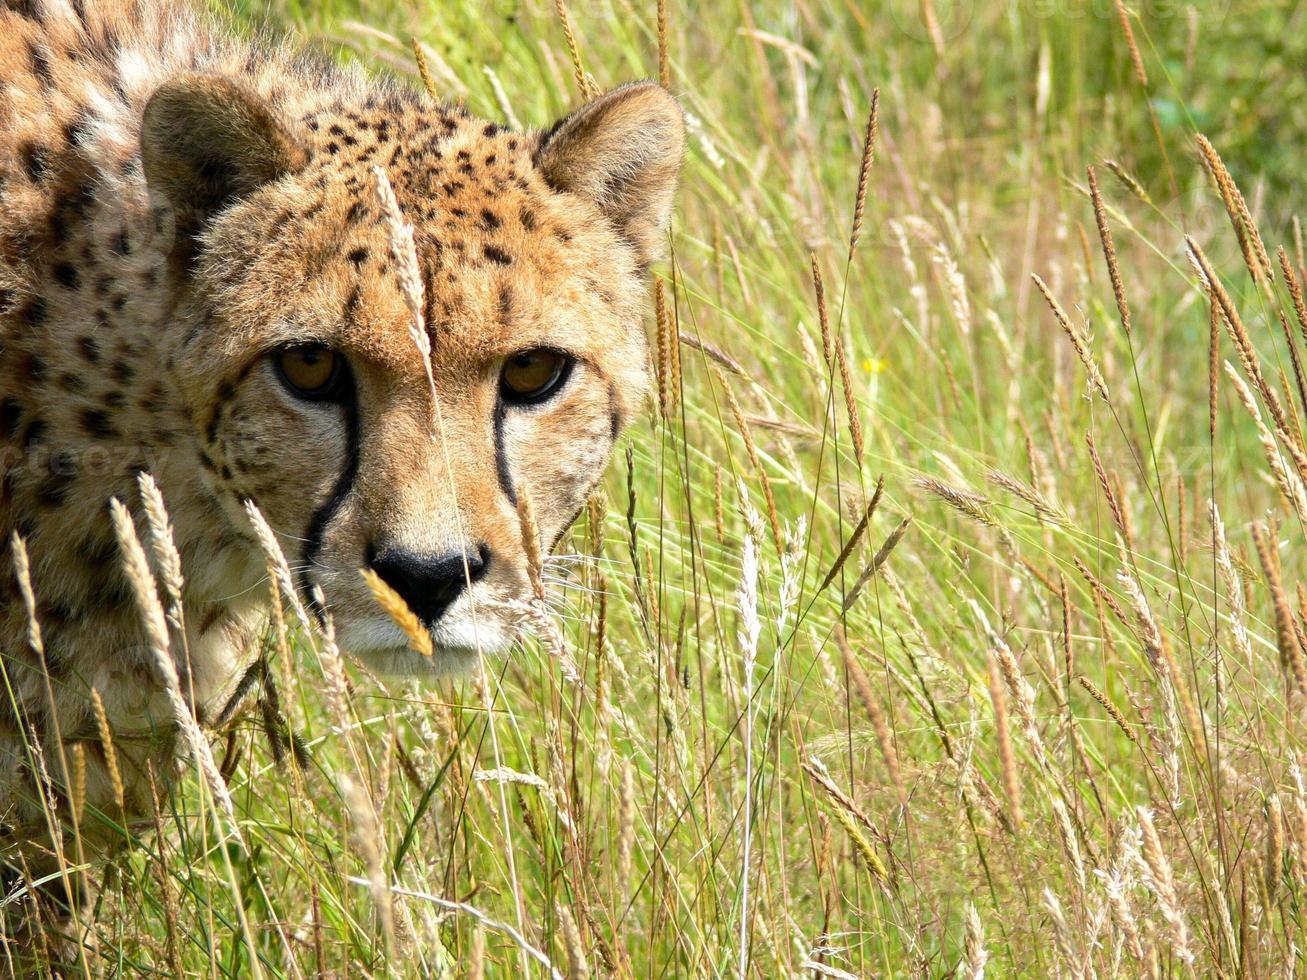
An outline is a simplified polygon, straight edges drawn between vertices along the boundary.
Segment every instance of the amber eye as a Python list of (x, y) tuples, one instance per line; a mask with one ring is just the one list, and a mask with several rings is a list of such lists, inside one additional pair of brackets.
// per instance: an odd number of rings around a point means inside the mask
[(280, 349), (275, 355), (276, 367), (283, 382), (294, 395), (303, 399), (317, 401), (331, 399), (339, 393), (343, 359), (334, 351), (324, 346), (313, 344), (302, 344)]
[(534, 404), (546, 400), (558, 391), (566, 380), (574, 361), (562, 351), (547, 348), (537, 348), (513, 354), (505, 361), (501, 375), (501, 392), (505, 401), (517, 404)]

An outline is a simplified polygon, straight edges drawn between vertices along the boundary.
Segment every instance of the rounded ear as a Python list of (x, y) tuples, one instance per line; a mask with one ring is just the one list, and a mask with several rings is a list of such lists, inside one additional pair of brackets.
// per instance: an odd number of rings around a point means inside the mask
[(535, 153), (535, 164), (554, 188), (589, 198), (633, 246), (643, 267), (661, 257), (684, 146), (684, 127), (681, 107), (667, 91), (651, 81), (625, 85), (599, 97), (559, 121), (541, 137)]
[(177, 212), (180, 230), (193, 236), (212, 214), (263, 185), (301, 168), (307, 160), (307, 151), (290, 134), (263, 99), (234, 82), (219, 76), (188, 74), (169, 80), (154, 93), (144, 111), (141, 138), (142, 162), (148, 185), (167, 199)]

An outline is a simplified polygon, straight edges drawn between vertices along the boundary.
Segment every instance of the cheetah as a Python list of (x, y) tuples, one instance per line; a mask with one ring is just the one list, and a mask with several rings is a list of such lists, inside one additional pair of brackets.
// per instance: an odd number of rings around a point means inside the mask
[[(305, 600), (334, 623), (340, 646), (382, 674), (433, 675), (507, 649), (518, 625), (508, 606), (531, 593), (516, 502), (527, 487), (544, 548), (551, 547), (584, 509), (621, 433), (648, 397), (648, 354), (641, 324), (651, 264), (662, 258), (683, 149), (683, 121), (677, 101), (656, 83), (635, 82), (594, 98), (547, 129), (518, 133), (408, 86), (281, 46), (234, 39), (205, 15), (170, 0), (0, 0), (0, 529), (6, 538), (0, 589), (0, 823), (9, 842), (45, 832), (30, 745), (36, 741), (59, 789), (58, 741), (86, 746), (86, 803), (107, 810), (111, 790), (91, 702), (96, 691), (122, 749), (127, 817), (148, 813), (144, 770), (176, 773), (178, 753), (157, 663), (152, 658), (109, 517), (112, 498), (130, 506), (144, 536), (137, 475), (151, 473), (168, 504), (185, 574), (186, 662), (177, 665), (198, 719), (211, 722), (249, 663), (269, 603), (266, 562), (245, 507), (252, 500), (278, 535)], [(385, 172), (414, 235), (434, 386), (415, 341), (373, 169)], [(359, 570), (370, 568), (395, 589), (430, 633), (435, 655), (421, 656), (374, 601)], [(44, 651), (35, 653), (8, 543), (17, 535), (27, 546)]]

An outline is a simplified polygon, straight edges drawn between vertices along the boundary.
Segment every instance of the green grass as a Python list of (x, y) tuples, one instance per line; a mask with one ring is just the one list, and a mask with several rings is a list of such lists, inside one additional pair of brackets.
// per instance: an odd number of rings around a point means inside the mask
[[(256, 724), (240, 724), (228, 744), (242, 755), (230, 778), (243, 848), (189, 779), (165, 808), (166, 830), (116, 861), (95, 925), (100, 966), (132, 976), (466, 976), (482, 942), (486, 975), (545, 975), (507, 930), (574, 975), (565, 935), (573, 929), (591, 970), (625, 976), (948, 975), (975, 976), (983, 948), (991, 976), (1288, 975), (1307, 924), (1307, 798), (1296, 772), (1305, 702), (1282, 659), (1302, 637), (1303, 520), (1276, 490), (1249, 414), (1222, 377), (1215, 437), (1208, 432), (1208, 303), (1182, 248), (1191, 233), (1223, 274), (1273, 385), (1292, 367), (1276, 310), (1298, 331), (1282, 281), (1266, 292), (1251, 283), (1220, 199), (1196, 158), (1195, 133), (1207, 133), (1247, 196), (1269, 247), (1293, 247), (1307, 113), (1302, 8), (1253, 0), (1129, 5), (1149, 88), (1140, 86), (1112, 3), (938, 4), (939, 44), (931, 43), (915, 1), (669, 4), (671, 84), (690, 115), (690, 144), (666, 278), (682, 342), (683, 392), (665, 419), (652, 412), (633, 428), (602, 497), (561, 547), (555, 586), (566, 643), (583, 677), (573, 685), (535, 644), (489, 667), (489, 676), (427, 689), (355, 674), (345, 719), (332, 711), (312, 638), (299, 638), (294, 664), (273, 657), (292, 720), (312, 751), (306, 771), (274, 767)], [(401, 5), (238, 3), (236, 21), (290, 27), (372, 67), (414, 74), (409, 37), (428, 45), (440, 93), (492, 118), (545, 126), (578, 99), (555, 7), (541, 0)], [(658, 74), (654, 4), (571, 4), (583, 64), (601, 86)], [(1007, 793), (987, 664), (1005, 649), (1032, 689), (1032, 726), (1021, 719), (1021, 686), (1005, 682), (1021, 822)], [(809, 253), (823, 271), (832, 326), (846, 347), (866, 454), (855, 460), (840, 377), (822, 356)], [(1134, 323), (1122, 330), (1085, 186), (1089, 164), (1098, 168)], [(1085, 371), (1030, 278), (1037, 273), (1091, 339), (1111, 400), (1086, 398)], [(1249, 527), (1270, 520), (1299, 637), (1278, 643), (1271, 596)], [(880, 88), (880, 135), (860, 244), (850, 260), (847, 240), (871, 90)], [(747, 538), (759, 562), (757, 663), (746, 675), (739, 590)], [(1221, 509), (1248, 612), (1236, 621), (1207, 518), (1209, 499)], [(1174, 886), (1150, 884), (1138, 851), (1139, 806), (1150, 806)], [(1179, 671), (1168, 682), (1118, 572), (1136, 581)], [(725, 372), (758, 447), (755, 470), (706, 348), (725, 353), (743, 372)], [(907, 534), (845, 611), (844, 598), (890, 532), (910, 516)], [(818, 592), (882, 477), (885, 495), (842, 569)], [(1091, 433), (1131, 533), (1117, 529), (1085, 442)], [(1291, 416), (1280, 446), (1302, 439), (1304, 405), (1292, 383), (1279, 393)], [(393, 888), (390, 938), (367, 882), (370, 866)], [(835, 642), (840, 627), (870, 684), (868, 707)], [(1138, 738), (1131, 742), (1076, 676), (1106, 693)], [(787, 557), (775, 550), (760, 474), (770, 482)], [(902, 770), (901, 803), (876, 728), (879, 714)], [(1106, 587), (1125, 619), (1102, 607), (1075, 559)], [(976, 495), (952, 507), (924, 479)], [(1111, 176), (1103, 160), (1117, 160), (1141, 191)], [(1185, 728), (1184, 701), (1201, 712), (1198, 731)], [(494, 770), (520, 772), (529, 784), (494, 781)], [(1284, 812), (1281, 845), (1266, 814)], [(1182, 960), (1179, 921), (1195, 961)], [(1116, 912), (1106, 882), (1121, 877)]]

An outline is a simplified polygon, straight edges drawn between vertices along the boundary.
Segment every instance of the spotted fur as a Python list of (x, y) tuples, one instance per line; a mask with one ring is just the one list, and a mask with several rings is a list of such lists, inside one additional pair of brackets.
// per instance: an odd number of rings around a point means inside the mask
[[(8, 564), (0, 586), (0, 642), (10, 695), (0, 692), (0, 818), (18, 838), (41, 824), (24, 732), (36, 735), (58, 783), (56, 739), (86, 741), (91, 762), (88, 800), (104, 807), (109, 797), (88, 699), (92, 686), (104, 697), (127, 769), (129, 816), (144, 812), (141, 771), (147, 758), (161, 772), (173, 764), (170, 725), (107, 515), (111, 496), (137, 507), (136, 474), (153, 473), (171, 510), (185, 571), (189, 662), (179, 666), (202, 718), (211, 718), (246, 666), (266, 599), (265, 566), (242, 506), (253, 499), (277, 531), (305, 591), (321, 588), (343, 644), (384, 671), (435, 672), (507, 646), (516, 622), (503, 606), (528, 592), (515, 498), (529, 491), (546, 545), (566, 530), (600, 476), (622, 426), (641, 408), (648, 362), (640, 326), (647, 266), (659, 256), (681, 152), (681, 119), (673, 99), (649, 83), (617, 88), (543, 132), (514, 133), (392, 81), (371, 79), (285, 48), (235, 41), (194, 12), (162, 0), (0, 0), (0, 531), (23, 535), (30, 551), (46, 650), (44, 671), (27, 644), (27, 625)], [(431, 627), (437, 655), (422, 659), (371, 600), (358, 572), (381, 549), (429, 553), (472, 550), (489, 557), (483, 573)], [(415, 231), (439, 405), (440, 433), (370, 174), (384, 168)], [(326, 406), (295, 400), (274, 371), (272, 352), (307, 341), (329, 346), (346, 359), (349, 396)], [(538, 407), (506, 405), (497, 378), (508, 355), (539, 346), (568, 352), (575, 364), (562, 392)]]

